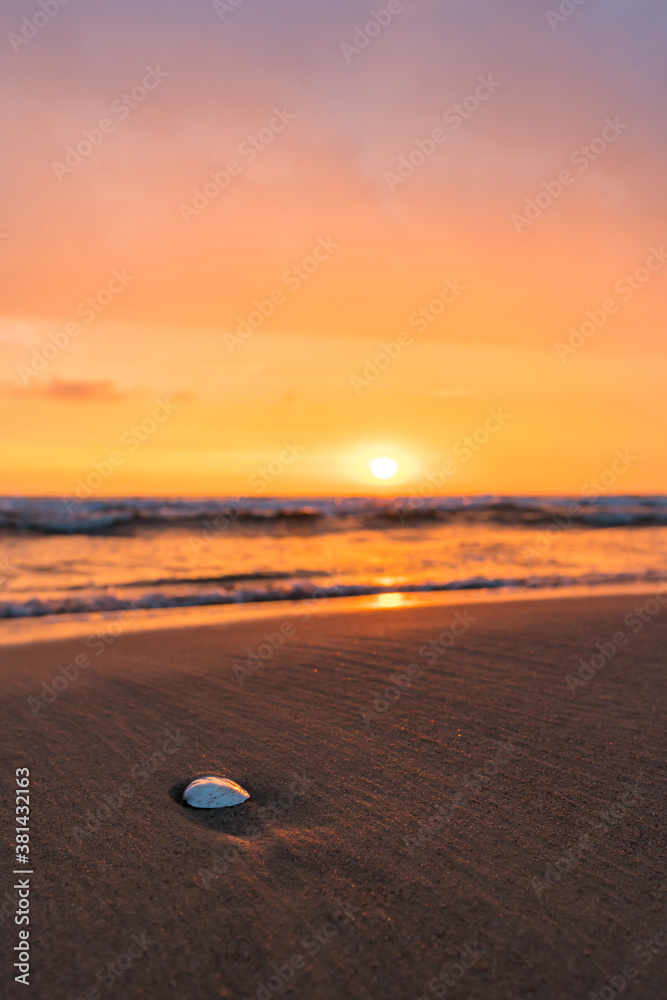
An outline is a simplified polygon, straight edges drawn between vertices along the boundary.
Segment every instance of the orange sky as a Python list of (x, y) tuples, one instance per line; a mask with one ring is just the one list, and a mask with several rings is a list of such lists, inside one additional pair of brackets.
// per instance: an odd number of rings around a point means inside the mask
[[(534, 2), (409, 0), (357, 53), (349, 48), (369, 17), (366, 4), (244, 0), (231, 12), (175, 2), (67, 5), (26, 40), (25, 3), (9, 0), (1, 15), (7, 43), (4, 97), (0, 257), (2, 264), (1, 493), (70, 494), (97, 469), (112, 470), (94, 494), (246, 495), (264, 481), (267, 494), (340, 494), (415, 489), (453, 458), (499, 407), (507, 419), (444, 480), (443, 493), (577, 493), (625, 448), (637, 457), (613, 491), (665, 492), (664, 443), (665, 321), (663, 48), (667, 15), (653, 4), (583, 6), (554, 26)], [(384, 487), (370, 477), (367, 459), (386, 454), (399, 461), (400, 475)], [(297, 455), (284, 462), (286, 441)]]

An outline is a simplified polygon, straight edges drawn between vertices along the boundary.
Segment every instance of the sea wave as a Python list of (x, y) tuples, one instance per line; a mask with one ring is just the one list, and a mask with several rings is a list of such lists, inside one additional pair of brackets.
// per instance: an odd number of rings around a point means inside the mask
[(222, 590), (194, 590), (186, 594), (172, 594), (154, 591), (135, 596), (121, 596), (109, 592), (56, 598), (33, 598), (24, 601), (10, 600), (0, 602), (0, 618), (28, 618), (54, 615), (99, 612), (108, 612), (276, 601), (299, 601), (367, 595), (509, 588), (521, 590), (568, 587), (618, 586), (636, 584), (659, 584), (667, 581), (667, 573), (652, 572), (632, 573), (564, 575), (558, 574), (492, 578), (481, 576), (455, 580), (386, 586), (359, 584), (324, 586), (306, 583), (293, 584), (289, 586), (261, 589), (247, 588), (230, 591)]
[(484, 523), (536, 528), (553, 526), (595, 528), (667, 526), (667, 497), (662, 495), (642, 496), (610, 496), (591, 498), (566, 496), (548, 497), (515, 496), (421, 497), (415, 495), (392, 498), (363, 497), (343, 498), (231, 498), (209, 499), (167, 498), (132, 498), (87, 500), (13, 497), (0, 498), (0, 531), (59, 535), (133, 533), (152, 528), (187, 528), (207, 535), (250, 527), (271, 531), (276, 525), (302, 527), (309, 525), (318, 530), (342, 530), (355, 527), (416, 527), (431, 523)]

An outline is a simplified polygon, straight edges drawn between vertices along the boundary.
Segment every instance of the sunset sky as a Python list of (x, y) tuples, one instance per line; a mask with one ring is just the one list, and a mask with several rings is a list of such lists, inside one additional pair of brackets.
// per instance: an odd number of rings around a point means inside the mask
[[(637, 457), (612, 492), (665, 492), (664, 426), (667, 244), (664, 172), (667, 8), (656, 0), (587, 0), (579, 6), (542, 0), (381, 0), (370, 6), (358, 0), (179, 0), (73, 0), (63, 6), (5, 0), (0, 15), (4, 47), (0, 339), (2, 343), (0, 493), (63, 495), (116, 454), (99, 495), (246, 495), (257, 470), (282, 467), (266, 492), (289, 495), (409, 491), (454, 457), (456, 444), (485, 426), (490, 410), (504, 414), (502, 425), (446, 478), (443, 493), (573, 493), (612, 465), (617, 450)], [(367, 468), (375, 455), (395, 458), (400, 474), (383, 486)], [(289, 463), (279, 459), (289, 444), (297, 454)]]

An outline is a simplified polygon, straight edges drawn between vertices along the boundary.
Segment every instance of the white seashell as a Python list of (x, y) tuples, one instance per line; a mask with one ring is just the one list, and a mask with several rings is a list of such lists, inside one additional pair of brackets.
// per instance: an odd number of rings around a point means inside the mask
[(249, 793), (233, 781), (215, 776), (210, 776), (194, 780), (188, 785), (183, 794), (184, 800), (191, 806), (197, 808), (220, 808), (238, 805), (249, 798)]

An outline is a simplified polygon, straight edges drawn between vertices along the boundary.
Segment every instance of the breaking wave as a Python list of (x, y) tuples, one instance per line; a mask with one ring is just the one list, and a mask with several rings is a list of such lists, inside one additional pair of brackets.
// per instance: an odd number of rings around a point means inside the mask
[(50, 615), (174, 608), (258, 602), (311, 600), (368, 595), (507, 588), (526, 589), (609, 586), (667, 582), (667, 573), (656, 572), (638, 573), (563, 575), (558, 574), (492, 578), (481, 576), (455, 580), (386, 586), (360, 584), (326, 586), (304, 583), (281, 587), (204, 590), (193, 590), (185, 594), (174, 595), (161, 591), (152, 591), (133, 596), (121, 596), (108, 592), (78, 597), (70, 596), (47, 599), (33, 598), (24, 601), (10, 600), (0, 602), (0, 618), (26, 618)]
[(146, 528), (196, 528), (212, 533), (251, 526), (269, 531), (276, 525), (312, 526), (320, 530), (338, 531), (354, 527), (418, 526), (423, 523), (488, 523), (536, 528), (552, 525), (594, 528), (667, 526), (667, 496), (610, 496), (591, 499), (579, 497), (508, 497), (498, 496), (468, 497), (330, 498), (260, 499), (247, 497), (212, 499), (162, 499), (131, 498), (86, 500), (43, 498), (0, 498), (0, 531), (16, 533), (61, 534), (101, 534), (136, 532)]

